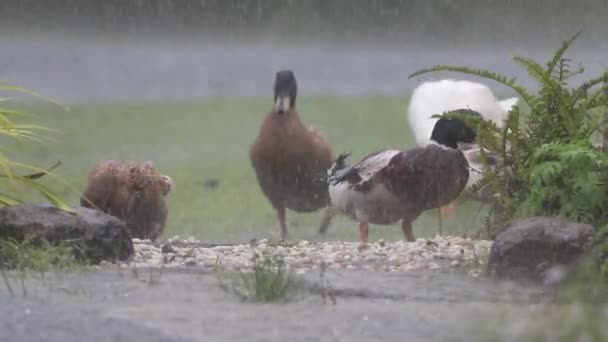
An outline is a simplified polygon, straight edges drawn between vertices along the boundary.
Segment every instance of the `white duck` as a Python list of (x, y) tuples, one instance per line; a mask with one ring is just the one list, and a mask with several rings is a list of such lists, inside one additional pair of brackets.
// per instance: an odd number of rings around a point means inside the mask
[[(486, 85), (476, 82), (465, 80), (444, 79), (442, 80), (424, 82), (415, 89), (410, 100), (407, 115), (407, 119), (418, 146), (424, 146), (429, 140), (434, 126), (438, 119), (430, 117), (437, 114), (441, 114), (449, 111), (466, 109), (479, 113), (483, 118), (491, 120), (500, 127), (503, 123), (512, 107), (518, 104), (518, 97), (509, 98), (501, 101), (496, 98), (492, 92)], [(472, 150), (463, 152), (469, 163), (473, 168), (467, 185), (467, 189), (481, 178), (481, 174), (473, 170), (480, 170), (479, 150), (478, 146), (471, 146)], [(448, 216), (453, 210), (455, 204), (451, 203), (447, 206), (440, 208), (442, 216)]]
[(444, 80), (424, 82), (415, 89), (411, 97), (407, 114), (407, 119), (418, 146), (423, 146), (429, 141), (434, 126), (438, 119), (430, 117), (449, 111), (461, 109), (469, 109), (480, 113), (485, 119), (489, 119), (501, 126), (508, 113), (518, 102), (517, 97), (499, 101), (488, 87), (483, 84), (466, 80), (460, 80), (444, 79)]

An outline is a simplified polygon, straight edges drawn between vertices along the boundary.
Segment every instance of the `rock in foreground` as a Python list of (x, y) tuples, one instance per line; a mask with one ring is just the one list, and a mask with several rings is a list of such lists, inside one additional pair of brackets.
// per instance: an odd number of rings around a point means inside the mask
[(558, 217), (533, 217), (515, 221), (496, 237), (491, 249), (489, 264), (492, 270), (500, 277), (518, 279), (540, 280), (544, 278), (547, 271), (555, 266), (570, 266), (581, 256), (585, 254), (591, 246), (595, 237), (596, 231), (593, 226), (574, 222)]
[(4, 208), (0, 208), (0, 238), (13, 238), (21, 241), (26, 235), (35, 238), (44, 238), (50, 242), (57, 242), (69, 240), (76, 240), (80, 248), (91, 262), (125, 260), (134, 254), (134, 249), (130, 235), (125, 223), (114, 217), (95, 210), (79, 207), (75, 208), (76, 214), (67, 213), (48, 204), (35, 204), (29, 203)]

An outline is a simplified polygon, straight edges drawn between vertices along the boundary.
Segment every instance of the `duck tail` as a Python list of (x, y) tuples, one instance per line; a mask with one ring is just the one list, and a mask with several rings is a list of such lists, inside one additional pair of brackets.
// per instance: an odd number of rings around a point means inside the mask
[(346, 160), (350, 157), (351, 153), (352, 152), (348, 152), (344, 153), (341, 153), (336, 159), (334, 163), (342, 167), (339, 169), (344, 169), (342, 168), (346, 167)]
[(327, 177), (328, 181), (330, 181), (334, 180), (339, 177), (344, 173), (340, 171), (342, 171), (348, 167), (347, 163), (346, 165), (346, 161), (352, 153), (348, 152), (346, 153), (342, 153), (337, 157), (327, 173)]

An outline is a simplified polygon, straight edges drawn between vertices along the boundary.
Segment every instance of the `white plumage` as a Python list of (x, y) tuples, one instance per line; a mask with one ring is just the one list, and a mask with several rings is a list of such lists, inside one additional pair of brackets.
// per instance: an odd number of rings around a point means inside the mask
[(481, 83), (465, 80), (444, 79), (444, 80), (424, 82), (415, 89), (410, 100), (407, 116), (409, 124), (418, 146), (423, 146), (429, 141), (434, 125), (438, 119), (430, 118), (436, 114), (442, 114), (447, 111), (462, 109), (469, 109), (479, 112), (484, 118), (489, 119), (501, 126), (509, 111), (518, 101), (517, 97), (499, 101), (488, 87)]

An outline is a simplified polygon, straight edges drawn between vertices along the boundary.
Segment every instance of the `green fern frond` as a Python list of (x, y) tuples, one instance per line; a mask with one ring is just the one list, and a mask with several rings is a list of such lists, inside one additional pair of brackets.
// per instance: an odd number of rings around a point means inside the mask
[(487, 160), (482, 160), (483, 178), (462, 195), (463, 199), (487, 187), (497, 195), (491, 206), (485, 223), (489, 234), (517, 217), (532, 215), (561, 215), (577, 221), (600, 225), (608, 224), (608, 155), (595, 150), (589, 139), (598, 129), (608, 129), (604, 113), (608, 108), (608, 72), (588, 80), (579, 86), (568, 87), (569, 79), (584, 72), (583, 66), (574, 64), (565, 54), (580, 33), (563, 42), (544, 69), (541, 63), (527, 57), (514, 57), (514, 62), (524, 67), (528, 74), (540, 84), (539, 90), (534, 93), (516, 84), (514, 79), (490, 71), (471, 68), (439, 65), (417, 71), (409, 77), (440, 71), (457, 72), (493, 80), (514, 90), (529, 108), (529, 113), (523, 110), (524, 106), (516, 106), (509, 112), (502, 126), (498, 127), (488, 120), (463, 115), (457, 111), (442, 114), (463, 120), (477, 131), (477, 141), (484, 156), (489, 151), (500, 156), (498, 165), (488, 165)]
[(562, 60), (565, 53), (570, 47), (573, 43), (582, 33), (582, 31), (579, 31), (570, 38), (569, 39), (564, 41), (559, 49), (555, 52), (553, 57), (547, 64), (547, 70), (551, 73), (552, 73), (558, 63)]

